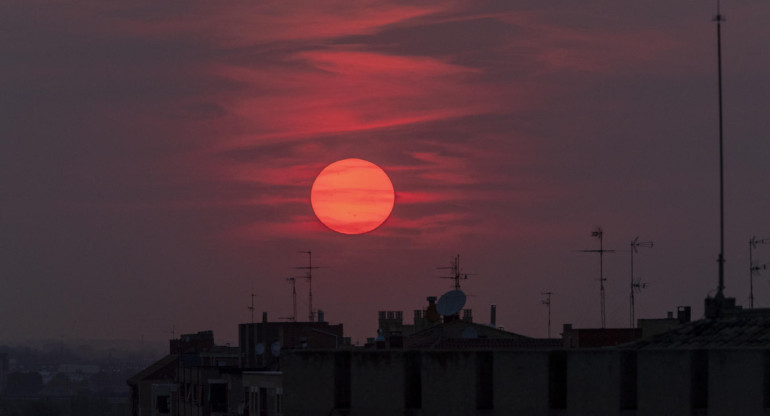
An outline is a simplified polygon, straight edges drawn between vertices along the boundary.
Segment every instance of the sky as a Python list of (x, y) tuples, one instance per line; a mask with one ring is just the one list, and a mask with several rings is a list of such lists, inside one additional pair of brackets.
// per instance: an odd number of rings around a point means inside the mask
[[(694, 318), (703, 316), (703, 299), (716, 291), (719, 247), (719, 174), (715, 2), (699, 0), (627, 2), (607, 1), (229, 1), (5, 0), (0, 5), (0, 227), (0, 343), (36, 339), (140, 339), (161, 343), (175, 335), (213, 329), (217, 343), (237, 343), (237, 324), (249, 322), (252, 293), (256, 319), (281, 320), (292, 316), (291, 277), (301, 276), (313, 251), (313, 304), (332, 323), (342, 323), (355, 344), (376, 335), (378, 310), (403, 310), (406, 322), (427, 300), (454, 288), (444, 269), (458, 253), (468, 279), (461, 282), (476, 322), (488, 323), (490, 304), (497, 305), (497, 323), (518, 334), (546, 337), (548, 312), (541, 293), (551, 291), (552, 334), (558, 335), (564, 322), (581, 328), (600, 326), (599, 261), (597, 254), (578, 252), (600, 246), (591, 233), (597, 226), (604, 230), (604, 266), (608, 328), (629, 326), (630, 241), (654, 241), (634, 256), (635, 277), (649, 285), (636, 296), (636, 318), (661, 318), (681, 305), (692, 306)], [(726, 295), (749, 306), (749, 238), (770, 238), (768, 177), (770, 92), (770, 3), (763, 0), (723, 1), (723, 44)], [(312, 183), (325, 166), (348, 157), (370, 161), (385, 170), (395, 189), (394, 211), (378, 229), (358, 236), (333, 232), (315, 217), (309, 200)], [(770, 271), (754, 281), (755, 306), (770, 307)], [(297, 279), (298, 319), (308, 317), (307, 280)], [(770, 245), (759, 245), (752, 255), (759, 264), (770, 261)]]

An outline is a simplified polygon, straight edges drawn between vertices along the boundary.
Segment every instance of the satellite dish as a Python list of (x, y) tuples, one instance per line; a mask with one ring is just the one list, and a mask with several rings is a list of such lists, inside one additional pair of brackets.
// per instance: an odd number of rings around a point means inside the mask
[(453, 290), (442, 295), (436, 304), (436, 309), (439, 314), (443, 316), (450, 316), (458, 314), (462, 309), (466, 302), (466, 295), (460, 290)]
[(276, 357), (280, 356), (281, 347), (281, 343), (278, 341), (276, 341), (271, 344), (271, 351), (272, 355)]
[(255, 347), (255, 352), (256, 354), (261, 356), (264, 353), (265, 349), (264, 344), (260, 343), (258, 343)]

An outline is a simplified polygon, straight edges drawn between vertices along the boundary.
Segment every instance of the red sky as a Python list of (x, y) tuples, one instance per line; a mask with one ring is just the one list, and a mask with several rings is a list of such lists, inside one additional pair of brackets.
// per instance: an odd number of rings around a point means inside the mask
[[(637, 317), (661, 317), (679, 305), (692, 305), (695, 316), (702, 316), (703, 299), (716, 288), (719, 241), (716, 58), (714, 4), (700, 1), (588, 2), (484, 1), (422, 2), (157, 2), (9, 0), (1, 5), (0, 127), (0, 332), (4, 340), (102, 338), (164, 340), (174, 325), (177, 333), (213, 329), (218, 341), (236, 343), (237, 324), (249, 320), (250, 293), (255, 293), (256, 310), (277, 319), (291, 314), (291, 287), (285, 280), (307, 261), (301, 251), (313, 250), (315, 305), (357, 341), (376, 335), (377, 310), (405, 310), (405, 316), (426, 305), (425, 297), (452, 290), (452, 282), (437, 278), (459, 252), (465, 272), (475, 274), (462, 283), (477, 321), (487, 322), (490, 304), (497, 304), (498, 323), (523, 335), (546, 336), (546, 315), (540, 292), (551, 290), (555, 334), (564, 322), (580, 327), (599, 326), (598, 258), (576, 250), (598, 248), (591, 229), (603, 226), (605, 247), (619, 250), (606, 258), (608, 326), (628, 326), (629, 244), (635, 236), (656, 242), (635, 259), (637, 276), (650, 284), (637, 298)], [(727, 294), (748, 305), (748, 239), (770, 237), (768, 177), (770, 92), (768, 50), (770, 6), (766, 1), (723, 2), (726, 222)], [(376, 231), (359, 236), (333, 233), (314, 218), (309, 192), (316, 175), (332, 161), (359, 157), (384, 168), (397, 194), (391, 217)], [(757, 306), (770, 306), (770, 280), (760, 275), (754, 283)], [(770, 262), (770, 246), (758, 247), (754, 259)], [(306, 316), (307, 301), (299, 297), (299, 316)]]

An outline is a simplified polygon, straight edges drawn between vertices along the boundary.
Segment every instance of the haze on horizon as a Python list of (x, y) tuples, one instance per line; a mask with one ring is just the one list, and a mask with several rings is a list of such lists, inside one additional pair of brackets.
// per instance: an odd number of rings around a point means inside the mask
[[(0, 79), (0, 332), (5, 342), (42, 338), (167, 339), (173, 325), (176, 334), (212, 329), (218, 343), (235, 342), (238, 323), (249, 322), (250, 293), (255, 293), (255, 310), (277, 320), (291, 315), (291, 287), (286, 280), (308, 261), (299, 251), (314, 252), (314, 304), (357, 341), (376, 335), (377, 310), (404, 310), (406, 316), (453, 287), (440, 270), (459, 252), (464, 272), (476, 274), (462, 283), (477, 322), (487, 322), (490, 304), (497, 304), (498, 324), (523, 335), (545, 337), (547, 327), (541, 292), (551, 290), (554, 334), (567, 321), (578, 327), (599, 326), (598, 258), (576, 250), (598, 248), (590, 233), (598, 225), (604, 229), (604, 245), (619, 252), (605, 256), (608, 327), (628, 326), (629, 244), (636, 235), (656, 243), (635, 257), (636, 275), (650, 284), (636, 299), (636, 317), (661, 317), (681, 304), (693, 306), (693, 318), (703, 315), (703, 299), (716, 288), (719, 244), (716, 45), (713, 2), (652, 0), (643, 3), (502, 1), (398, 2), (198, 2), (9, 0), (0, 5), (2, 72)], [(768, 114), (770, 110), (769, 2), (722, 2), (725, 105), (726, 294), (748, 306), (748, 239), (770, 237)], [(362, 158), (383, 167), (394, 184), (397, 199), (389, 220), (373, 232), (354, 236), (331, 232), (316, 219), (310, 205), (310, 185), (325, 165), (346, 158)], [(755, 306), (770, 306), (769, 274), (755, 278)], [(297, 283), (300, 319), (308, 314), (303, 281)], [(770, 262), (770, 245), (755, 250), (758, 263)]]

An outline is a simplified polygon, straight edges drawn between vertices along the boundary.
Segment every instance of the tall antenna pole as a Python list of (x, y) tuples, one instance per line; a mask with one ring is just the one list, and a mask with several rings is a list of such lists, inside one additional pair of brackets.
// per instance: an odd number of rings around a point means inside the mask
[(653, 248), (653, 241), (640, 242), (638, 241), (639, 237), (638, 236), (630, 242), (631, 248), (631, 266), (630, 301), (630, 327), (635, 328), (635, 290), (641, 291), (641, 289), (645, 288), (647, 284), (641, 282), (641, 279), (637, 281), (634, 276), (634, 255), (637, 251), (637, 247), (644, 247)]
[(722, 70), (721, 47), (721, 22), (725, 20), (720, 11), (720, 1), (717, 0), (717, 13), (713, 20), (717, 22), (718, 87), (719, 144), (719, 169), (720, 191), (720, 252), (718, 258), (718, 269), (719, 279), (717, 293), (717, 314), (721, 316), (721, 310), (724, 297), (724, 265), (725, 261), (724, 252), (724, 186), (723, 163), (723, 116), (722, 93)]
[(296, 320), (297, 315), (296, 290), (296, 278), (294, 277), (290, 277), (285, 279), (290, 282), (291, 282), (292, 286), (292, 315), (290, 319), (293, 322), (297, 321)]
[(541, 294), (546, 296), (546, 299), (542, 300), (541, 302), (545, 305), (546, 305), (548, 313), (548, 337), (550, 340), (551, 336), (551, 295), (554, 293), (550, 291), (545, 291), (547, 292), (542, 292)]
[(253, 326), (254, 322), (254, 311), (255, 309), (254, 304), (254, 300), (255, 294), (252, 293), (251, 296), (251, 306), (247, 307), (247, 309), (249, 309), (251, 313), (251, 323)]
[(319, 267), (312, 266), (312, 251), (300, 251), (300, 253), (306, 253), (309, 257), (309, 261), (308, 266), (295, 267), (295, 269), (302, 269), (307, 270), (306, 275), (301, 277), (308, 279), (309, 299), (309, 307), (308, 318), (309, 322), (314, 322), (314, 311), (312, 301), (312, 270)]
[(606, 328), (605, 297), (604, 281), (606, 280), (603, 276), (603, 253), (608, 252), (614, 253), (616, 250), (607, 250), (603, 249), (603, 231), (601, 227), (597, 227), (591, 234), (591, 236), (596, 238), (599, 240), (600, 246), (599, 250), (579, 250), (583, 252), (599, 253), (600, 265), (599, 273), (600, 289), (600, 298), (601, 320), (601, 328)]
[(757, 244), (766, 244), (770, 243), (770, 239), (758, 239), (754, 236), (752, 236), (749, 242), (750, 254), (750, 298), (750, 308), (753, 309), (754, 307), (753, 282), (753, 277), (755, 274), (759, 274), (759, 270), (764, 270), (768, 266), (765, 264), (759, 265), (755, 265), (753, 261), (753, 249), (757, 248)]

